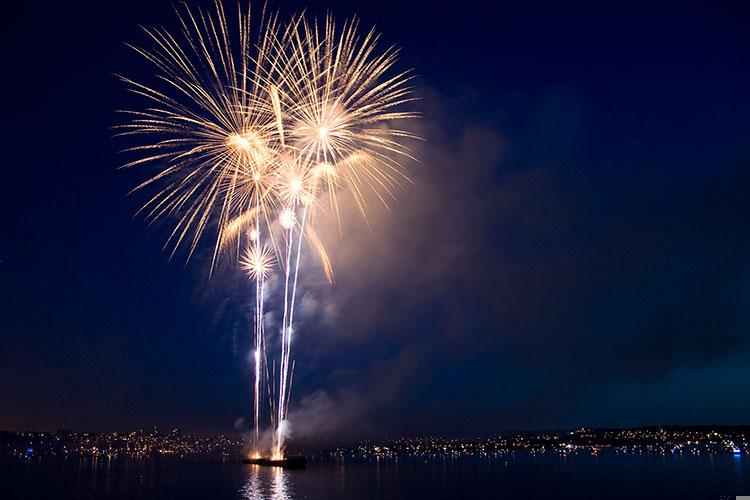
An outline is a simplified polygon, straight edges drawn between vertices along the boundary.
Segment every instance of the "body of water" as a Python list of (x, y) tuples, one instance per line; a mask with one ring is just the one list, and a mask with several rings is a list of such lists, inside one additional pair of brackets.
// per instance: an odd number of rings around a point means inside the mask
[(554, 498), (559, 499), (705, 498), (718, 499), (750, 494), (750, 457), (728, 455), (659, 455), (575, 454), (565, 455), (517, 453), (499, 456), (419, 459), (410, 457), (375, 461), (311, 462), (305, 470), (286, 470), (247, 465), (235, 461), (199, 460), (192, 458), (73, 458), (60, 459), (44, 457), (0, 461), (0, 499), (119, 499), (126, 500), (177, 499), (247, 500), (262, 499), (467, 499), (471, 498), (526, 499)]

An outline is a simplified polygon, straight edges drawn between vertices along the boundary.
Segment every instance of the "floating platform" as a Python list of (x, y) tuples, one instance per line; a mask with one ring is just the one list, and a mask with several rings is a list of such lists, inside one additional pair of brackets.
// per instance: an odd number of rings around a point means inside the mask
[(265, 466), (277, 467), (295, 469), (303, 469), (306, 465), (306, 457), (301, 455), (294, 455), (292, 456), (288, 456), (281, 459), (262, 458), (243, 458), (242, 462), (246, 464), (251, 464)]

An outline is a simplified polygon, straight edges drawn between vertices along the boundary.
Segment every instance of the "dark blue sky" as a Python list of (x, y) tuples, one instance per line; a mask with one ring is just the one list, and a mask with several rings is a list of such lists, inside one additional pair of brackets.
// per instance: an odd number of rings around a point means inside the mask
[[(750, 41), (747, 36), (748, 12), (738, 3), (624, 3), (618, 6), (552, 2), (442, 4), (383, 0), (378, 2), (270, 3), (287, 14), (306, 5), (315, 13), (330, 8), (339, 19), (358, 13), (365, 25), (377, 24), (385, 42), (402, 46), (401, 67), (415, 67), (422, 103), (420, 163), (411, 167), (415, 184), (405, 188), (390, 214), (374, 214), (372, 232), (352, 224), (332, 254), (338, 278), (332, 290), (318, 285), (321, 277), (309, 272), (307, 329), (298, 344), (293, 406), (300, 436), (359, 435), (434, 432), (456, 434), (545, 427), (749, 422), (750, 404), (744, 396), (750, 383), (750, 239), (747, 231), (750, 146)], [(2, 198), (0, 202), (0, 428), (123, 429), (154, 424), (204, 431), (227, 430), (248, 410), (247, 322), (252, 296), (247, 284), (227, 269), (208, 282), (201, 256), (187, 267), (161, 252), (165, 228), (150, 228), (134, 215), (140, 199), (125, 196), (142, 174), (116, 171), (125, 142), (110, 138), (116, 109), (136, 105), (112, 74), (138, 75), (145, 67), (122, 43), (143, 40), (137, 24), (176, 26), (169, 2), (15, 4), (2, 6)]]

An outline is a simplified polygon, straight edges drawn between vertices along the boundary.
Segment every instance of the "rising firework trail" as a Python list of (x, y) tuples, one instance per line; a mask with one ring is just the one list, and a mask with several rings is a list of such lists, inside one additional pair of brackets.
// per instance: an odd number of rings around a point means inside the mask
[(273, 252), (266, 246), (260, 246), (260, 230), (253, 227), (249, 232), (248, 238), (252, 241), (240, 261), (241, 267), (245, 270), (249, 277), (255, 281), (255, 313), (253, 322), (254, 326), (253, 347), (254, 373), (253, 396), (254, 394), (253, 411), (254, 432), (253, 439), (254, 454), (259, 456), (260, 428), (261, 373), (264, 347), (264, 331), (263, 327), (264, 303), (264, 281), (273, 268), (275, 258)]
[[(411, 157), (403, 140), (416, 138), (411, 132), (396, 125), (416, 116), (403, 108), (414, 99), (410, 72), (393, 72), (398, 52), (393, 46), (380, 51), (375, 30), (360, 33), (357, 19), (338, 26), (330, 15), (321, 21), (300, 14), (281, 24), (277, 15), (262, 16), (259, 37), (251, 42), (251, 10), (239, 6), (235, 22), (228, 22), (221, 1), (215, 0), (214, 11), (192, 10), (182, 3), (177, 13), (181, 29), (176, 36), (161, 28), (144, 28), (150, 48), (131, 47), (151, 64), (156, 76), (150, 84), (121, 76), (128, 89), (149, 101), (144, 109), (123, 111), (130, 119), (118, 128), (118, 135), (137, 137), (143, 142), (126, 150), (139, 156), (123, 167), (149, 166), (155, 171), (133, 191), (154, 190), (141, 209), (149, 221), (169, 219), (174, 225), (165, 245), (173, 256), (179, 247), (186, 246), (188, 261), (205, 235), (212, 234), (213, 252), (210, 268), (212, 273), (221, 255), (234, 255), (256, 288), (253, 322), (253, 453), (260, 455), (261, 385), (266, 379), (271, 424), (275, 431), (271, 454), (277, 458), (283, 455), (294, 364), (291, 347), (295, 328), (295, 313), (304, 241), (315, 251), (330, 282), (333, 278), (330, 260), (314, 229), (319, 212), (327, 210), (340, 222), (339, 195), (348, 192), (365, 218), (368, 190), (384, 203), (393, 197), (393, 189), (407, 178), (399, 161)], [(283, 314), (279, 341), (278, 380), (269, 374), (264, 323), (265, 282), (278, 264), (284, 276)]]

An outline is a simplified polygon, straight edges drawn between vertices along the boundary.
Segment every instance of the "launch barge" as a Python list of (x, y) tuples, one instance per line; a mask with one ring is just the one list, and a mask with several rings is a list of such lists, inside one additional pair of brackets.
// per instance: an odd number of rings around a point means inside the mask
[(246, 464), (251, 464), (265, 466), (277, 467), (295, 469), (303, 469), (306, 465), (306, 460), (305, 456), (299, 455), (292, 455), (279, 459), (265, 458), (261, 457), (257, 458), (243, 458), (242, 462)]

